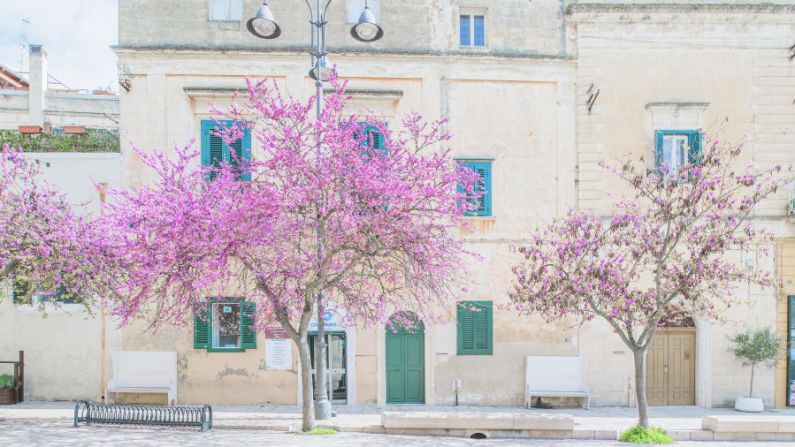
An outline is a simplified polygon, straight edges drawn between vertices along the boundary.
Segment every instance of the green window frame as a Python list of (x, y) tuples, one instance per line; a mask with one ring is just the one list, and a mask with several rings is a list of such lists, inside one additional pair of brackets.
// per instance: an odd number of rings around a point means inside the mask
[(687, 130), (655, 130), (655, 167), (659, 170), (662, 166), (664, 162), (664, 142), (667, 136), (681, 136), (687, 138), (688, 146), (687, 163), (696, 164), (700, 163), (702, 148), (702, 130), (697, 130), (689, 129)]
[[(242, 138), (230, 144), (225, 143), (220, 136), (216, 134), (219, 127), (224, 126), (230, 126), (235, 122), (231, 120), (222, 120), (217, 122), (214, 120), (201, 120), (201, 162), (203, 167), (219, 167), (222, 162), (234, 164), (236, 160), (231, 155), (234, 150), (237, 160), (243, 159), (251, 162), (251, 134), (249, 128), (244, 129)], [(251, 181), (251, 174), (247, 172), (239, 178), (243, 181)], [(211, 173), (208, 180), (212, 180), (214, 176)]]
[[(457, 159), (459, 163), (475, 172), (480, 177), (480, 181), (475, 186), (475, 192), (483, 192), (483, 195), (478, 198), (473, 200), (477, 207), (473, 210), (466, 212), (466, 216), (488, 217), (492, 216), (492, 202), (493, 198), (492, 187), (492, 162), (487, 160)], [(458, 186), (458, 192), (465, 192), (462, 186)]]
[(493, 301), (462, 301), (457, 304), (457, 355), (493, 355)]
[[(213, 297), (198, 305), (194, 318), (194, 349), (200, 350), (203, 349), (209, 352), (242, 352), (249, 349), (256, 349), (256, 333), (253, 327), (255, 312), (256, 314), (256, 304), (245, 300), (241, 298), (229, 297)], [(212, 346), (213, 323), (212, 318), (212, 306), (217, 303), (239, 303), (240, 340), (240, 346), (232, 348), (221, 348)]]

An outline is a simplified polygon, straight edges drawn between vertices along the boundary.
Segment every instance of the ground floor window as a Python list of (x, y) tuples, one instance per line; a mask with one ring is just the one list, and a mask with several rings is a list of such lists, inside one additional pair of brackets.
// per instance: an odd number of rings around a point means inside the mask
[(217, 352), (236, 352), (256, 348), (256, 333), (253, 328), (255, 311), (255, 304), (239, 298), (219, 297), (210, 299), (205, 303), (198, 304), (194, 320), (194, 348)]

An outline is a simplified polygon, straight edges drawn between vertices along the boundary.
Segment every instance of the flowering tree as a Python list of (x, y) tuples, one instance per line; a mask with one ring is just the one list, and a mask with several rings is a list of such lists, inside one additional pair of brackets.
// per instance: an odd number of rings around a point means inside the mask
[(70, 294), (73, 300), (88, 305), (94, 297), (92, 283), (88, 280), (95, 237), (87, 221), (82, 217), (75, 214), (63, 196), (42, 181), (38, 165), (20, 150), (4, 145), (0, 154), (0, 281), (11, 280), (15, 283), (14, 290), (18, 300), (29, 301), (34, 293), (50, 294), (58, 292)]
[(347, 116), (344, 112), (344, 87), (335, 80), (320, 119), (313, 118), (313, 100), (303, 103), (281, 94), (270, 82), (250, 82), (246, 103), (233, 107), (228, 116), (234, 124), (218, 127), (225, 142), (235, 142), (249, 128), (265, 156), (204, 169), (195, 168), (196, 152), (188, 148), (177, 149), (175, 155), (138, 152), (143, 162), (157, 174), (158, 182), (126, 191), (112, 191), (103, 227), (110, 236), (109, 254), (118, 262), (116, 296), (112, 309), (125, 324), (137, 315), (148, 314), (154, 326), (164, 322), (185, 322), (209, 296), (234, 293), (256, 302), (256, 329), (265, 333), (275, 324), (283, 327), (297, 346), (301, 367), (304, 431), (314, 426), (310, 356), (307, 335), (321, 293), (345, 314), (350, 324), (368, 325), (386, 322), (393, 312), (409, 311), (425, 321), (445, 317), (440, 311), (454, 297), (464, 251), (452, 232), (462, 213), (473, 207), (475, 173), (455, 163), (441, 146), (448, 138), (438, 123), (424, 123), (416, 114), (406, 118), (399, 133), (372, 117)]
[(599, 317), (607, 321), (634, 354), (635, 380), (640, 425), (648, 426), (646, 390), (646, 353), (659, 325), (691, 316), (719, 319), (727, 308), (737, 302), (733, 290), (740, 281), (766, 286), (772, 283), (768, 272), (735, 265), (727, 255), (733, 250), (764, 250), (772, 236), (753, 227), (749, 221), (754, 206), (791, 180), (792, 176), (778, 167), (768, 170), (757, 170), (751, 167), (734, 171), (742, 147), (709, 142), (696, 161), (674, 172), (665, 167), (649, 170), (641, 158), (639, 165), (628, 159), (614, 167), (602, 164), (629, 186), (634, 196), (617, 202), (608, 218), (574, 210), (534, 236), (532, 243), (519, 249), (525, 260), (514, 268), (515, 286), (510, 295), (515, 309), (521, 313), (538, 313), (550, 321), (570, 316), (584, 321)]

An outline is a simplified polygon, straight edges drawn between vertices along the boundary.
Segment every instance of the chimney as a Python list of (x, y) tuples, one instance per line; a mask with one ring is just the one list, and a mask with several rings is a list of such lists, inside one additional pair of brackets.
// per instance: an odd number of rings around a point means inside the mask
[(47, 57), (46, 49), (41, 45), (29, 45), (29, 110), (30, 124), (37, 125), (42, 125), (44, 121), (44, 111), (46, 103), (46, 93), (48, 89), (48, 80)]

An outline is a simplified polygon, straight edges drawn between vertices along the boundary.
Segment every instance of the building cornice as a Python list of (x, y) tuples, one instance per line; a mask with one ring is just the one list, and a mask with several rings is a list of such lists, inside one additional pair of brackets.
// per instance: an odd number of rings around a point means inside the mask
[[(571, 55), (550, 54), (542, 54), (530, 51), (518, 51), (514, 52), (502, 51), (477, 52), (456, 50), (450, 51), (418, 50), (369, 49), (354, 47), (329, 47), (328, 52), (336, 56), (355, 55), (386, 56), (414, 56), (424, 58), (440, 57), (445, 58), (500, 59), (521, 59), (541, 61), (575, 61)], [(297, 56), (306, 56), (306, 47), (281, 46), (275, 47), (178, 45), (118, 45), (111, 47), (117, 55), (141, 53), (156, 53), (171, 54), (175, 53), (192, 54), (204, 54), (208, 53), (227, 54), (271, 54)]]
[(751, 14), (757, 14), (761, 13), (774, 14), (786, 13), (795, 14), (795, 4), (751, 3), (740, 4), (722, 3), (645, 3), (612, 2), (610, 3), (571, 3), (566, 10), (566, 15), (598, 13), (703, 13), (712, 14), (716, 13)]

